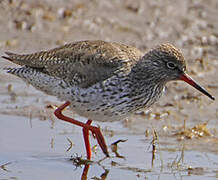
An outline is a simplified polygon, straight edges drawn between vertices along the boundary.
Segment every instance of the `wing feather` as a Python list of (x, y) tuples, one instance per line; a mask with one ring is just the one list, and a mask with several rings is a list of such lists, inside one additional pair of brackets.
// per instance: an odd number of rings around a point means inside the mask
[(88, 87), (94, 84), (94, 83), (102, 81), (112, 76), (120, 71), (127, 71), (131, 69), (131, 66), (135, 64), (143, 55), (141, 51), (133, 47), (117, 43), (111, 43), (103, 41), (97, 40), (99, 41), (81, 41), (64, 45), (64, 46), (50, 50), (24, 55), (18, 55), (13, 53), (7, 52), (6, 53), (9, 57), (3, 56), (3, 58), (7, 59), (17, 64), (31, 67), (41, 69), (42, 72), (52, 76), (58, 77), (63, 79), (69, 83), (75, 84), (81, 87)]

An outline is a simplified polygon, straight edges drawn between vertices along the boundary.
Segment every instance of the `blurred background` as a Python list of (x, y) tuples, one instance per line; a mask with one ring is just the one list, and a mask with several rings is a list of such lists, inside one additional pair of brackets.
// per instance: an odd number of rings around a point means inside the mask
[[(213, 179), (218, 178), (218, 101), (212, 101), (191, 87), (181, 82), (173, 82), (168, 84), (161, 100), (149, 109), (139, 112), (127, 120), (111, 123), (93, 122), (101, 127), (108, 145), (120, 140), (128, 140), (118, 144), (118, 151), (115, 153), (110, 150), (111, 158), (100, 161), (104, 156), (93, 137), (91, 139), (93, 150), (93, 163), (88, 169), (81, 160), (85, 158), (85, 153), (81, 129), (56, 119), (53, 114), (55, 108), (62, 103), (55, 98), (44, 94), (38, 91), (18, 78), (6, 73), (4, 68), (17, 66), (1, 58), (0, 65), (0, 179), (118, 179)], [(181, 49), (187, 62), (187, 70), (189, 74), (209, 91), (213, 96), (218, 97), (218, 1), (214, 0), (167, 0), (163, 1), (159, 0), (72, 0), (0, 0), (0, 55), (4, 55), (5, 50), (23, 54), (53, 48), (71, 42), (81, 40), (94, 40), (99, 39), (107, 41), (118, 42), (134, 46), (145, 52), (157, 45), (164, 42), (169, 42)], [(66, 109), (67, 114), (83, 120), (85, 119)]]

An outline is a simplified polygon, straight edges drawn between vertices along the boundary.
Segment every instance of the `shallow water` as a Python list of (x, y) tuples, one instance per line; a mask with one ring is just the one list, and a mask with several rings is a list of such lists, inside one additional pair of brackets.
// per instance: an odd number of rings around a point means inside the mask
[[(29, 118), (16, 116), (1, 115), (0, 137), (0, 175), (1, 179), (61, 179), (80, 179), (85, 168), (84, 164), (78, 167), (72, 162), (71, 157), (81, 156), (85, 157), (84, 147), (80, 128), (75, 128), (65, 122), (57, 121), (53, 124), (50, 120), (40, 121), (35, 118), (31, 120), (31, 124)], [(110, 151), (111, 157), (104, 160), (98, 163), (104, 156), (99, 148), (93, 156), (93, 164), (90, 165), (87, 177), (90, 179), (94, 177), (101, 177), (102, 174), (106, 174), (107, 179), (181, 179), (185, 178), (190, 179), (197, 179), (201, 178), (208, 179), (214, 179), (217, 175), (217, 153), (203, 152), (196, 150), (185, 150), (186, 142), (176, 142), (174, 138), (159, 138), (159, 144), (157, 148), (156, 157), (152, 164), (152, 156), (150, 144), (152, 139), (144, 137), (144, 134), (135, 134), (124, 128), (123, 132), (118, 134), (114, 133), (113, 137), (106, 136), (106, 140), (108, 144), (112, 143), (118, 139), (128, 139), (128, 141), (119, 144), (118, 152), (122, 158), (117, 157)], [(104, 123), (101, 127), (103, 128), (109, 125), (110, 129), (115, 129), (119, 128), (119, 123), (114, 123), (110, 124)], [(67, 152), (69, 146), (68, 137), (73, 143), (72, 148)], [(92, 137), (92, 146), (97, 143)]]
[[(135, 179), (218, 179), (218, 101), (212, 101), (195, 90), (181, 82), (175, 82), (169, 83), (161, 100), (151, 108), (131, 117), (127, 120), (109, 123), (92, 121), (94, 124), (100, 126), (107, 142), (111, 157), (105, 159), (104, 155), (96, 144), (96, 140), (91, 135), (91, 144), (93, 148), (93, 164), (79, 166), (75, 162), (84, 162), (85, 152), (81, 129), (70, 124), (56, 119), (53, 114), (55, 107), (61, 104), (56, 98), (46, 95), (25, 84), (22, 80), (6, 73), (2, 68), (16, 66), (11, 63), (1, 59), (0, 66), (0, 179), (107, 179), (111, 180), (122, 179), (130, 180)], [(61, 1), (41, 0), (37, 1), (25, 0), (15, 1), (1, 0), (0, 5), (0, 55), (4, 55), (4, 51), (11, 51), (21, 53), (34, 52), (38, 50), (48, 49), (69, 42), (86, 39), (100, 39), (110, 41), (120, 42), (138, 47), (144, 52), (162, 42), (170, 42), (182, 50), (187, 61), (188, 73), (214, 95), (218, 98), (218, 85), (217, 76), (218, 62), (217, 5), (217, 0), (181, 1), (145, 1), (141, 0), (131, 1), (91, 1), (81, 0)], [(118, 140), (128, 140), (118, 144), (118, 150), (119, 156), (112, 152), (110, 145)], [(67, 109), (64, 113), (70, 116), (74, 116), (82, 121), (86, 119), (77, 116)], [(206, 123), (202, 131), (195, 130), (194, 126)], [(157, 134), (157, 139), (152, 147), (153, 129)], [(182, 134), (185, 130), (191, 130), (186, 134)]]

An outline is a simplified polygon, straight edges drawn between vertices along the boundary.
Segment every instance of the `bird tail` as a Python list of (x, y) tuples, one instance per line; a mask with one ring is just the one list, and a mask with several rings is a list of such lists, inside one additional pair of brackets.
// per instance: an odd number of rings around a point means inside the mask
[(12, 62), (19, 65), (25, 65), (29, 64), (28, 61), (28, 56), (26, 55), (20, 55), (13, 53), (9, 52), (5, 52), (5, 54), (8, 56), (3, 56), (1, 57)]
[(36, 53), (32, 54), (21, 55), (9, 52), (5, 52), (5, 54), (8, 56), (2, 56), (2, 58), (3, 58), (10, 61), (14, 63), (22, 66), (24, 65), (35, 68), (43, 68), (43, 65), (40, 60), (41, 59), (40, 57), (40, 53)]

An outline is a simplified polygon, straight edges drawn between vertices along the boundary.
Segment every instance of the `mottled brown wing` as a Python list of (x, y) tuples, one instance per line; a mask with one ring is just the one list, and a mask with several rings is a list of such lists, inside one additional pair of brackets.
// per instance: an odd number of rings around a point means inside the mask
[(26, 65), (30, 67), (37, 68), (47, 74), (64, 79), (66, 82), (70, 83), (75, 84), (81, 87), (88, 87), (97, 82), (103, 81), (119, 71), (127, 70), (134, 64), (142, 57), (143, 53), (136, 48), (116, 43), (110, 43), (102, 41), (78, 41), (80, 42), (71, 43), (58, 48), (53, 49), (48, 51), (43, 51), (36, 53), (24, 55), (18, 55), (11, 53), (5, 53), (10, 57), (3, 57), (17, 64), (22, 65)]

